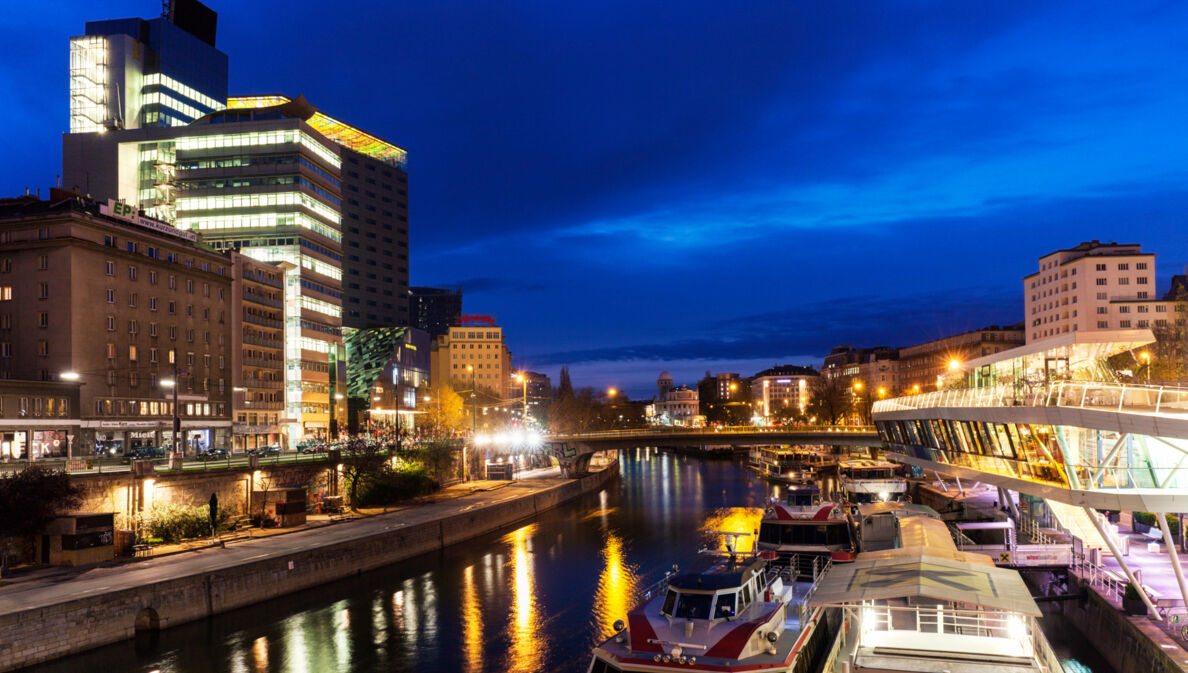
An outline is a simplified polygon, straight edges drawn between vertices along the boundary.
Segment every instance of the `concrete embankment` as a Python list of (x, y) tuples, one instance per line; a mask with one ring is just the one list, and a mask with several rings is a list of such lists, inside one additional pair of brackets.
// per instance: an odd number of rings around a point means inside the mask
[(1184, 650), (1158, 626), (1145, 617), (1129, 617), (1089, 586), (1083, 586), (1085, 599), (1061, 601), (1045, 604), (1045, 612), (1059, 612), (1101, 656), (1116, 673), (1183, 673), (1188, 670), (1188, 661), (1184, 661)]
[(111, 570), (99, 580), (77, 581), (75, 592), (66, 587), (5, 596), (6, 588), (0, 590), (0, 670), (11, 670), (133, 637), (137, 630), (165, 628), (208, 617), (436, 551), (529, 518), (569, 500), (601, 488), (619, 473), (616, 461), (599, 472), (496, 501), (459, 502), (439, 516), (417, 508), (361, 521), (203, 552), (207, 559), (157, 559)]

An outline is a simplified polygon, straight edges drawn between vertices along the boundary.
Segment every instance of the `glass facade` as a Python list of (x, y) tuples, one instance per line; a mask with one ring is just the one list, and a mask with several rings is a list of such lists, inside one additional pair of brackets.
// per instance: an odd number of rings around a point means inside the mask
[(1188, 440), (1061, 425), (930, 419), (926, 420), (876, 420), (876, 426), (884, 446), (888, 451), (943, 465), (953, 465), (1004, 476), (1051, 484), (1072, 489), (1182, 488), (1188, 486), (1188, 473), (1180, 471), (1188, 456)]

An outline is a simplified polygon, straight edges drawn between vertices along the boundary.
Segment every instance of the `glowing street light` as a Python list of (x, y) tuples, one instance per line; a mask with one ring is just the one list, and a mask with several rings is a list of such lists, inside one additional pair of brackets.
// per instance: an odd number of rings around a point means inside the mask
[(613, 397), (617, 395), (618, 391), (616, 388), (612, 387), (608, 389), (608, 396)]
[(949, 371), (954, 371), (958, 370), (961, 366), (961, 362), (957, 359), (954, 358), (949, 361), (948, 366)]
[(78, 372), (74, 371), (66, 371), (60, 373), (59, 378), (65, 381), (78, 381), (81, 376)]
[(1148, 351), (1143, 351), (1139, 353), (1139, 357), (1144, 363), (1146, 370), (1146, 379), (1149, 384), (1151, 379), (1150, 372), (1150, 355)]

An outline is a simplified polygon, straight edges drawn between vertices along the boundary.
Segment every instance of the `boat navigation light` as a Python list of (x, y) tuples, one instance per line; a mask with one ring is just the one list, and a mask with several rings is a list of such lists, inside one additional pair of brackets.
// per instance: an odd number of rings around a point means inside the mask
[(613, 624), (613, 629), (616, 633), (622, 631), (625, 627), (624, 621), (620, 619), (621, 620), (616, 620)]
[(670, 652), (672, 659), (679, 659), (681, 656), (682, 650), (680, 646), (673, 646)]
[(766, 635), (766, 639), (771, 643), (775, 643), (778, 638), (778, 634), (774, 631), (769, 631)]
[(881, 501), (885, 502), (888, 501), (889, 497), (889, 493), (885, 491), (878, 494), (881, 500)]
[(1026, 628), (1022, 618), (1018, 615), (1009, 615), (1007, 619), (1007, 629), (1009, 637), (1021, 643), (1026, 642)]

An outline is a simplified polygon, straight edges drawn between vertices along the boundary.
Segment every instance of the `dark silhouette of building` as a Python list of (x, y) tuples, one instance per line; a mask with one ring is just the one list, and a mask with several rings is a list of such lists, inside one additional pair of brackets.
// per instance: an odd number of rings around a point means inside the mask
[(409, 295), (410, 322), (412, 326), (428, 332), (432, 339), (448, 333), (450, 326), (459, 324), (462, 314), (462, 293), (460, 289), (455, 290), (420, 286), (411, 288)]

